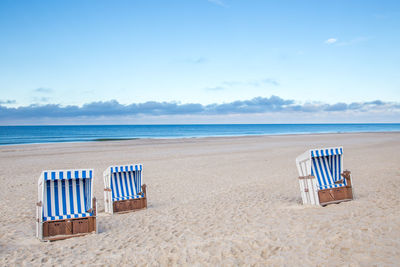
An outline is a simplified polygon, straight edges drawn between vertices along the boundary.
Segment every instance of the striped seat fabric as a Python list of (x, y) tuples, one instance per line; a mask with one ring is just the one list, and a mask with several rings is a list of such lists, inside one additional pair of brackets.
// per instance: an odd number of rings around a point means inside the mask
[(124, 166), (120, 166), (110, 167), (111, 177), (111, 181), (112, 201), (126, 200), (140, 198), (144, 197), (141, 187), (142, 187), (142, 165), (128, 165)]
[[(311, 157), (312, 163), (311, 174), (317, 178), (319, 189), (327, 189), (346, 186), (346, 180), (341, 176), (342, 170), (342, 163), (341, 159), (343, 152), (343, 148), (331, 148), (329, 149), (321, 149), (311, 150)], [(334, 183), (340, 181), (344, 181), (340, 183)]]
[(43, 221), (77, 218), (92, 216), (92, 205), (91, 196), (93, 172), (92, 170), (68, 170), (64, 171), (45, 171), (41, 174), (44, 176), (43, 209)]

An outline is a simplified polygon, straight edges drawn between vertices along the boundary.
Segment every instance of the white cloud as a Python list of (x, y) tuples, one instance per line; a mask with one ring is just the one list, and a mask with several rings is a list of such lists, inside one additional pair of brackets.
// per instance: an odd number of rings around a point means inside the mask
[(399, 122), (400, 114), (400, 102), (388, 102), (380, 100), (348, 103), (340, 102), (335, 103), (313, 102), (301, 103), (291, 99), (284, 99), (273, 95), (269, 97), (258, 97), (247, 100), (238, 100), (230, 102), (205, 105), (198, 103), (161, 102), (151, 101), (141, 103), (121, 104), (115, 100), (88, 103), (81, 106), (73, 105), (63, 106), (59, 104), (34, 104), (29, 106), (11, 107), (0, 105), (0, 125), (49, 124), (114, 124), (131, 122), (136, 123), (200, 123), (276, 123), (333, 122), (364, 122), (368, 123), (375, 122)]
[(339, 46), (347, 46), (356, 44), (367, 41), (371, 39), (370, 37), (358, 37), (353, 39), (352, 39), (348, 41), (343, 41), (336, 44)]
[(34, 92), (43, 93), (52, 93), (53, 91), (53, 89), (44, 87), (42, 87), (34, 89)]
[(335, 46), (347, 46), (357, 44), (363, 42), (365, 42), (373, 38), (374, 37), (365, 37), (361, 36), (361, 37), (354, 38), (350, 40), (344, 41), (340, 41), (339, 43), (339, 40), (335, 38), (331, 38), (327, 39), (324, 43), (328, 44), (329, 45), (335, 44)]
[(221, 0), (208, 0), (208, 2), (209, 2), (222, 7), (227, 7), (227, 5)]
[(280, 84), (276, 79), (268, 78), (264, 78), (266, 79), (258, 80), (239, 81), (226, 81), (222, 83), (224, 87), (225, 86), (231, 87), (238, 86), (252, 86), (257, 87), (268, 84), (276, 86), (279, 86)]
[(206, 58), (202, 57), (197, 57), (199, 58), (190, 58), (185, 60), (185, 62), (193, 64), (198, 64), (205, 63), (207, 61)]
[(335, 38), (330, 38), (326, 40), (325, 43), (328, 44), (332, 44), (337, 42), (337, 39)]
[(16, 104), (16, 100), (1, 100), (0, 98), (0, 105), (3, 105)]
[(205, 90), (212, 91), (221, 91), (227, 89), (221, 86), (217, 86), (215, 87), (211, 87), (205, 88)]

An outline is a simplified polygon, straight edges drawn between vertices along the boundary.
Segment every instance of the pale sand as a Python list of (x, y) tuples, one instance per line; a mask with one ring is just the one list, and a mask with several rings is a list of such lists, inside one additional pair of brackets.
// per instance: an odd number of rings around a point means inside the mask
[[(333, 266), (343, 264), (354, 266), (400, 266), (400, 133), (366, 133), (362, 134), (342, 134), (216, 138), (164, 140), (136, 140), (117, 142), (108, 142), (6, 146), (0, 147), (0, 265), (77, 264), (97, 265), (106, 264), (171, 265), (240, 265)], [(95, 194), (98, 200), (99, 214), (99, 234), (53, 242), (40, 242), (35, 237), (35, 205), (37, 197), (37, 181), (42, 169), (67, 169), (71, 168), (95, 168)], [(301, 205), (295, 158), (307, 149), (311, 148), (343, 145), (345, 153), (344, 166), (351, 170), (356, 197), (354, 201), (323, 207), (308, 207)], [(149, 209), (131, 213), (111, 216), (104, 214), (102, 172), (111, 164), (144, 163), (144, 180), (148, 187)]]

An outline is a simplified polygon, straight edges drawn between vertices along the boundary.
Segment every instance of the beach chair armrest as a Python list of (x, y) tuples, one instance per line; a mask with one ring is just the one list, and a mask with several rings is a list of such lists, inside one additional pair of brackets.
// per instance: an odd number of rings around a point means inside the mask
[(145, 184), (144, 183), (141, 187), (142, 191), (141, 193), (145, 194), (144, 195), (145, 198), (147, 194), (146, 195), (147, 191), (146, 193), (147, 189), (146, 191), (147, 187), (147, 185)]
[(346, 170), (342, 172), (341, 175), (342, 176), (347, 179), (350, 179), (351, 172), (348, 170)]
[(352, 186), (351, 179), (351, 172), (348, 170), (346, 170), (341, 174), (342, 178), (343, 176), (345, 180), (346, 178), (346, 182), (348, 186)]

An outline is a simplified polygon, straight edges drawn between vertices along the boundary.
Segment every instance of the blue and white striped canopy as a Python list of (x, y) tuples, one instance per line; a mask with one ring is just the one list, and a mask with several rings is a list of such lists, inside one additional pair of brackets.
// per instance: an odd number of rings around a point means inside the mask
[(64, 219), (85, 217), (94, 215), (93, 213), (88, 211), (92, 209), (92, 186), (93, 170), (69, 170), (67, 171), (44, 171), (43, 174), (44, 181), (43, 208), (43, 221), (57, 220)]
[(115, 166), (111, 166), (110, 169), (111, 173), (122, 172), (142, 171), (142, 165), (140, 164), (136, 165), (131, 165)]
[(50, 180), (54, 180), (73, 179), (84, 179), (89, 178), (89, 179), (93, 178), (93, 170), (63, 170), (61, 171), (44, 171), (42, 175), (43, 175), (45, 181)]
[(128, 165), (122, 166), (110, 167), (111, 175), (111, 182), (112, 200), (115, 201), (131, 199), (139, 198), (144, 197), (144, 195), (141, 189), (142, 183), (142, 165)]
[[(311, 154), (312, 167), (311, 170), (311, 175), (316, 176), (320, 189), (327, 189), (346, 186), (346, 180), (341, 176), (342, 170), (342, 158), (343, 150), (340, 146), (339, 148), (319, 149), (310, 150)], [(342, 183), (335, 184), (335, 182), (339, 181), (343, 179)]]
[(340, 147), (338, 148), (319, 149), (314, 149), (310, 151), (311, 153), (311, 157), (331, 156), (338, 155), (342, 155), (343, 153), (343, 148)]

